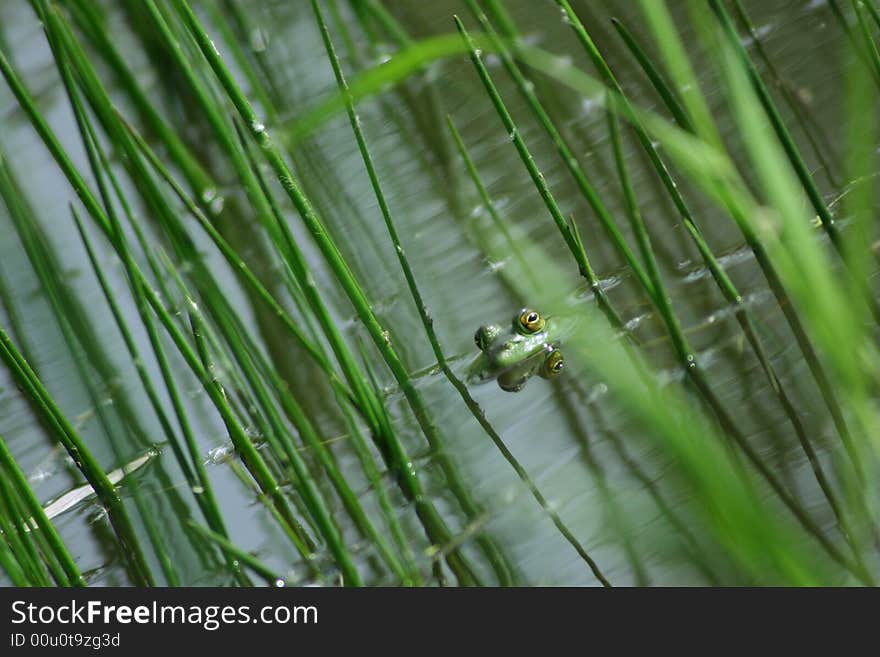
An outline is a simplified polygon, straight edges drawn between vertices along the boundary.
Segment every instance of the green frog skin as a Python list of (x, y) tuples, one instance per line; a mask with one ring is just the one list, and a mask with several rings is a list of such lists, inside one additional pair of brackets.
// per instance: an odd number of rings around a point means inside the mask
[(555, 346), (569, 327), (565, 320), (543, 316), (536, 310), (524, 308), (513, 317), (510, 327), (506, 329), (494, 324), (481, 326), (475, 333), (474, 340), (480, 352), (468, 369), (468, 380), (472, 382), (484, 382), (494, 379), (503, 390), (513, 392), (521, 390), (529, 379), (536, 374), (547, 379), (557, 375), (565, 368), (561, 351)]

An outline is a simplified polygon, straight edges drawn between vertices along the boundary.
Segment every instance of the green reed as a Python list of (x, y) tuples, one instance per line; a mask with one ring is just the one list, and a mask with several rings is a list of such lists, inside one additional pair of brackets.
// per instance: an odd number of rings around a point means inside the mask
[[(470, 426), (488, 437), (506, 472), (601, 583), (661, 581), (647, 544), (672, 535), (687, 563), (711, 583), (872, 584), (876, 533), (876, 393), (880, 364), (872, 319), (879, 315), (871, 278), (877, 259), (873, 218), (876, 126), (872, 111), (880, 70), (876, 37), (880, 19), (873, 4), (829, 2), (846, 51), (845, 125), (840, 156), (782, 77), (740, 0), (731, 10), (756, 46), (746, 49), (724, 1), (670, 13), (662, 0), (641, 3), (643, 22), (614, 20), (626, 56), (662, 102), (653, 112), (632, 96), (601, 26), (583, 20), (566, 0), (546, 10), (547, 21), (564, 19), (581, 51), (570, 61), (526, 42), (514, 11), (497, 0), (466, 0), (479, 29), (467, 30), (458, 18), (419, 38), (391, 5), (377, 0), (311, 1), (312, 63), (333, 74), (336, 90), (302, 105), (297, 76), (308, 72), (293, 43), (263, 42), (264, 20), (274, 12), (234, 0), (132, 4), (115, 13), (83, 0), (32, 0), (76, 124), (74, 145), (52, 128), (42, 97), (34, 98), (0, 38), (0, 69), (16, 103), (78, 199), (67, 216), (51, 217), (15, 184), (8, 158), (0, 155), (0, 189), (10, 222), (59, 331), (59, 346), (75, 371), (96, 430), (82, 431), (42, 361), (44, 346), (33, 339), (8, 281), (3, 279), (0, 357), (40, 431), (63, 446), (105, 507), (129, 582), (152, 585), (159, 567), (167, 584), (189, 583), (171, 546), (218, 563), (224, 582), (347, 584), (528, 584), (517, 545), (498, 539), (499, 508), (451, 448), (457, 427)], [(602, 535), (585, 535), (501, 430), (502, 419), (457, 375), (457, 359), (444, 348), (446, 324), (430, 313), (437, 287), (421, 279), (417, 236), (392, 193), (395, 158), (381, 147), (376, 119), (403, 139), (417, 178), (424, 173), (474, 256), (503, 264), (487, 280), (555, 312), (567, 290), (584, 291), (583, 327), (563, 348), (577, 375), (553, 384), (551, 400), (567, 421), (587, 478), (565, 492), (570, 500), (591, 488)], [(649, 215), (631, 144), (711, 276), (708, 283), (730, 309), (730, 323), (805, 461), (824, 504), (812, 504), (741, 424), (685, 324), (691, 307), (662, 263), (661, 228)], [(0, 569), (13, 585), (85, 585), (81, 570), (17, 461), (19, 445), (0, 441)], [(558, 251), (497, 207), (472, 141), (458, 133), (463, 110), (449, 106), (457, 90), (438, 82), (438, 70), (469, 57), (477, 85), (465, 111), (498, 115), (483, 136), (509, 146), (527, 174), (520, 198), (535, 197), (552, 220)], [(809, 372), (802, 387), (782, 367), (764, 323), (718, 253), (709, 221), (731, 222), (750, 250), (794, 343), (794, 356)], [(146, 445), (172, 457), (184, 486), (160, 491), (128, 479), (118, 488), (109, 482), (101, 453), (123, 462)], [(257, 506), (263, 526), (289, 540), (277, 553), (254, 549), (217, 482), (226, 473)], [(344, 112), (348, 129), (328, 131), (358, 157), (370, 190), (360, 199), (321, 144), (324, 126)], [(89, 313), (65, 272), (67, 254), (54, 241), (69, 228), (101, 298), (101, 312)], [(714, 72), (734, 127), (723, 139), (696, 69)], [(606, 120), (597, 128), (565, 123), (570, 97), (602, 99)], [(385, 231), (365, 245), (348, 242), (328, 198), (365, 234), (376, 203)], [(622, 415), (631, 433), (598, 439), (581, 421), (584, 412)], [(616, 275), (637, 289), (656, 326), (646, 327), (605, 281)], [(807, 420), (803, 387), (818, 391), (840, 445)], [(154, 86), (146, 85), (125, 48), (140, 48), (171, 74)], [(817, 160), (829, 182), (846, 181), (839, 210), (824, 195), (807, 160)], [(400, 294), (418, 317), (415, 334), (383, 308)], [(235, 448), (227, 460), (208, 465), (205, 427)], [(639, 536), (646, 509), (631, 507), (626, 486), (634, 486), (663, 524)], [(588, 166), (581, 141), (597, 129), (605, 163)], [(129, 20), (135, 45), (109, 38), (108, 26), (121, 14)], [(684, 28), (712, 55), (697, 68)], [(467, 222), (464, 207), (473, 198), (492, 223)], [(119, 354), (135, 374), (130, 385), (115, 385)], [(564, 209), (569, 183), (590, 214)], [(376, 289), (371, 266), (392, 277), (394, 290)], [(609, 539), (629, 572), (608, 570)], [(173, 519), (152, 517), (161, 500), (176, 509)], [(593, 377), (609, 390), (597, 402), (588, 390)], [(105, 332), (121, 340), (118, 354), (101, 343)], [(610, 272), (606, 250), (623, 265)], [(393, 248), (398, 266), (380, 261)], [(657, 371), (671, 357), (673, 376)], [(413, 362), (429, 349), (433, 364)], [(583, 53), (597, 76), (581, 70)], [(810, 224), (815, 213), (827, 243)]]

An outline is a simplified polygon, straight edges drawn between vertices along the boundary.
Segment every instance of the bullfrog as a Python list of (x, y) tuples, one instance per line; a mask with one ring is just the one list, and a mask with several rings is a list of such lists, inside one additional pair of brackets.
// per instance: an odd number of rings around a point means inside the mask
[(546, 317), (534, 309), (524, 307), (513, 318), (509, 329), (495, 324), (480, 326), (473, 337), (480, 352), (468, 368), (468, 380), (472, 382), (482, 382), (495, 379), (502, 390), (513, 392), (521, 390), (529, 379), (536, 374), (548, 380), (564, 370), (564, 358), (557, 343), (569, 325), (562, 318)]

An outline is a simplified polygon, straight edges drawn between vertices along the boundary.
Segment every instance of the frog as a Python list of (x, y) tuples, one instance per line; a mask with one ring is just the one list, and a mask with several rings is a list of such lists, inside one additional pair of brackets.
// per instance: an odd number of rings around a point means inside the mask
[(536, 375), (549, 380), (564, 371), (565, 361), (558, 344), (569, 324), (561, 318), (546, 317), (533, 308), (523, 308), (513, 316), (509, 329), (496, 324), (481, 325), (474, 334), (474, 341), (480, 352), (468, 367), (468, 380), (473, 383), (495, 380), (501, 389), (508, 392), (517, 392), (523, 389), (530, 378)]

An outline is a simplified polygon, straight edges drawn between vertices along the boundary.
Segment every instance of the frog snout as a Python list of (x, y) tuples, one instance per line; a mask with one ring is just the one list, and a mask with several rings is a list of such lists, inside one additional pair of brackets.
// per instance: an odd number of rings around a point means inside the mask
[(478, 328), (474, 335), (474, 340), (476, 345), (481, 351), (485, 351), (492, 342), (501, 332), (501, 328), (496, 325), (483, 325)]

